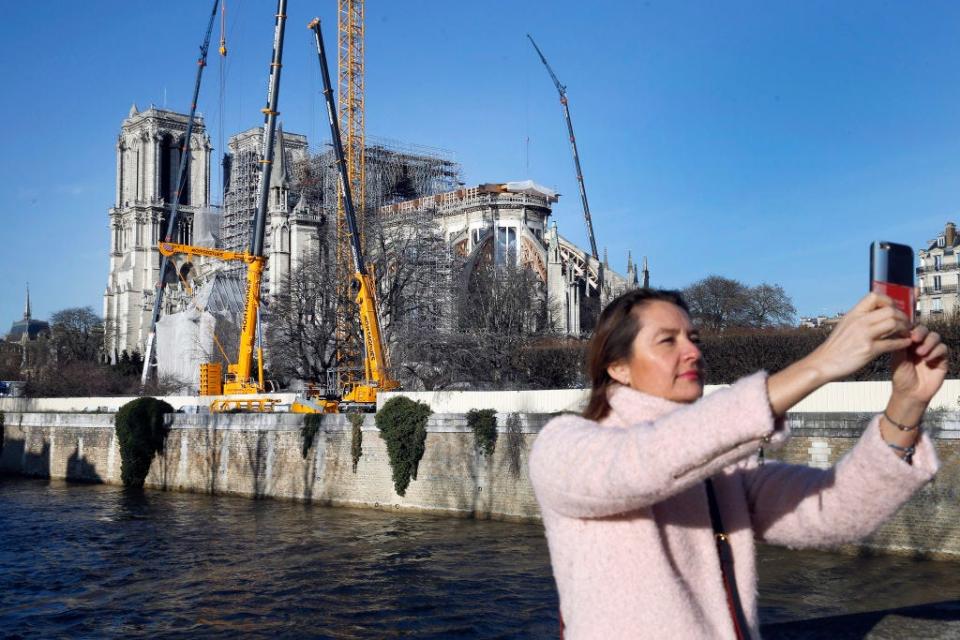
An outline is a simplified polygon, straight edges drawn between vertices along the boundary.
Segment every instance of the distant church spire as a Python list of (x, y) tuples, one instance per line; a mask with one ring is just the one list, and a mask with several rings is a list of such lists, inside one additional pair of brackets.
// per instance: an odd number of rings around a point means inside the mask
[(638, 276), (636, 268), (632, 258), (632, 252), (628, 251), (627, 266), (626, 275), (628, 283), (634, 286), (638, 284)]
[(26, 298), (23, 319), (28, 322), (31, 318), (31, 307), (29, 289), (29, 283), (27, 283), (26, 288)]
[(649, 273), (647, 257), (648, 256), (644, 256), (642, 264), (642, 288), (649, 288)]

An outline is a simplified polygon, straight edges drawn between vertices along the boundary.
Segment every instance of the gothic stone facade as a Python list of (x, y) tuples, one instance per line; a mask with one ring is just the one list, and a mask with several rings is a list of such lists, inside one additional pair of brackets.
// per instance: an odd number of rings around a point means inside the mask
[(552, 191), (530, 181), (480, 185), (380, 207), (380, 215), (385, 217), (421, 214), (432, 220), (454, 254), (464, 259), (469, 268), (485, 258), (499, 265), (509, 261), (532, 269), (545, 285), (552, 327), (557, 331), (574, 337), (592, 331), (593, 317), (604, 303), (628, 289), (638, 286), (637, 270), (629, 258), (627, 276), (620, 275), (559, 234), (556, 224), (549, 225), (552, 205), (558, 198)]
[(191, 156), (190, 171), (181, 194), (180, 218), (174, 241), (192, 243), (193, 214), (210, 203), (210, 156), (212, 148), (202, 118), (197, 117), (189, 145), (184, 142), (188, 119), (185, 115), (152, 107), (142, 112), (134, 105), (122, 125), (116, 146), (117, 158), (115, 204), (109, 211), (110, 243), (110, 267), (103, 305), (106, 352), (114, 359), (123, 351), (143, 351), (147, 334), (156, 281), (159, 276), (160, 256), (156, 245), (163, 235), (177, 189), (177, 172), (182, 148), (188, 146)]
[[(292, 168), (308, 159), (307, 136), (284, 132), (281, 126), (277, 132), (267, 209), (267, 226), (264, 237), (264, 249), (267, 259), (263, 279), (264, 289), (268, 296), (276, 296), (291, 272), (296, 272), (304, 256), (318, 251), (322, 214), (317, 206), (308, 204), (292, 174)], [(229, 152), (225, 159), (225, 202), (222, 226), (222, 248), (233, 251), (249, 251), (260, 177), (263, 140), (263, 127), (255, 127), (231, 137), (228, 144)]]

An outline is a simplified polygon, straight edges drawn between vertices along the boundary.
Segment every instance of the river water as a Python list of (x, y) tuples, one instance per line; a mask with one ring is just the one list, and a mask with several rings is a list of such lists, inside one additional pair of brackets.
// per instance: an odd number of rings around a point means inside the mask
[[(118, 638), (122, 637), (189, 638), (345, 638), (412, 637), (529, 638), (556, 637), (556, 598), (545, 540), (539, 525), (454, 519), (366, 510), (338, 509), (290, 502), (163, 492), (129, 493), (118, 487), (2, 477), (0, 481), (0, 638)], [(889, 557), (857, 558), (842, 555), (760, 549), (761, 619), (766, 624), (960, 598), (956, 564)]]

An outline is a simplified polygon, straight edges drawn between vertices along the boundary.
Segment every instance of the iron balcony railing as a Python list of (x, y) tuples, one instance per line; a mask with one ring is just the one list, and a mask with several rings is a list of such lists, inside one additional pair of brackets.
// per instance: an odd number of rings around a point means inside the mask
[(953, 263), (948, 264), (941, 264), (939, 268), (934, 265), (929, 265), (918, 267), (916, 270), (917, 275), (919, 275), (952, 271), (956, 271), (960, 265)]
[(958, 289), (958, 284), (952, 284), (948, 285), (943, 285), (939, 288), (935, 288), (931, 286), (922, 288), (919, 295), (925, 296), (929, 296), (943, 294), (948, 294), (957, 293)]

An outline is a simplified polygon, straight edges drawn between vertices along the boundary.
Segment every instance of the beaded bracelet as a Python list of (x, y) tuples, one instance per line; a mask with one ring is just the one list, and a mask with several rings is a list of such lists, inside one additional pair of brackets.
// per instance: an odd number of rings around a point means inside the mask
[(903, 432), (909, 432), (916, 431), (920, 426), (923, 423), (921, 422), (913, 426), (907, 426), (899, 423), (891, 419), (888, 414), (884, 410), (883, 416), (888, 422), (899, 430)]
[(915, 453), (916, 449), (914, 445), (907, 447), (903, 447), (895, 444), (887, 443), (889, 447), (895, 450), (904, 454), (903, 460), (909, 464), (912, 464), (912, 458)]

